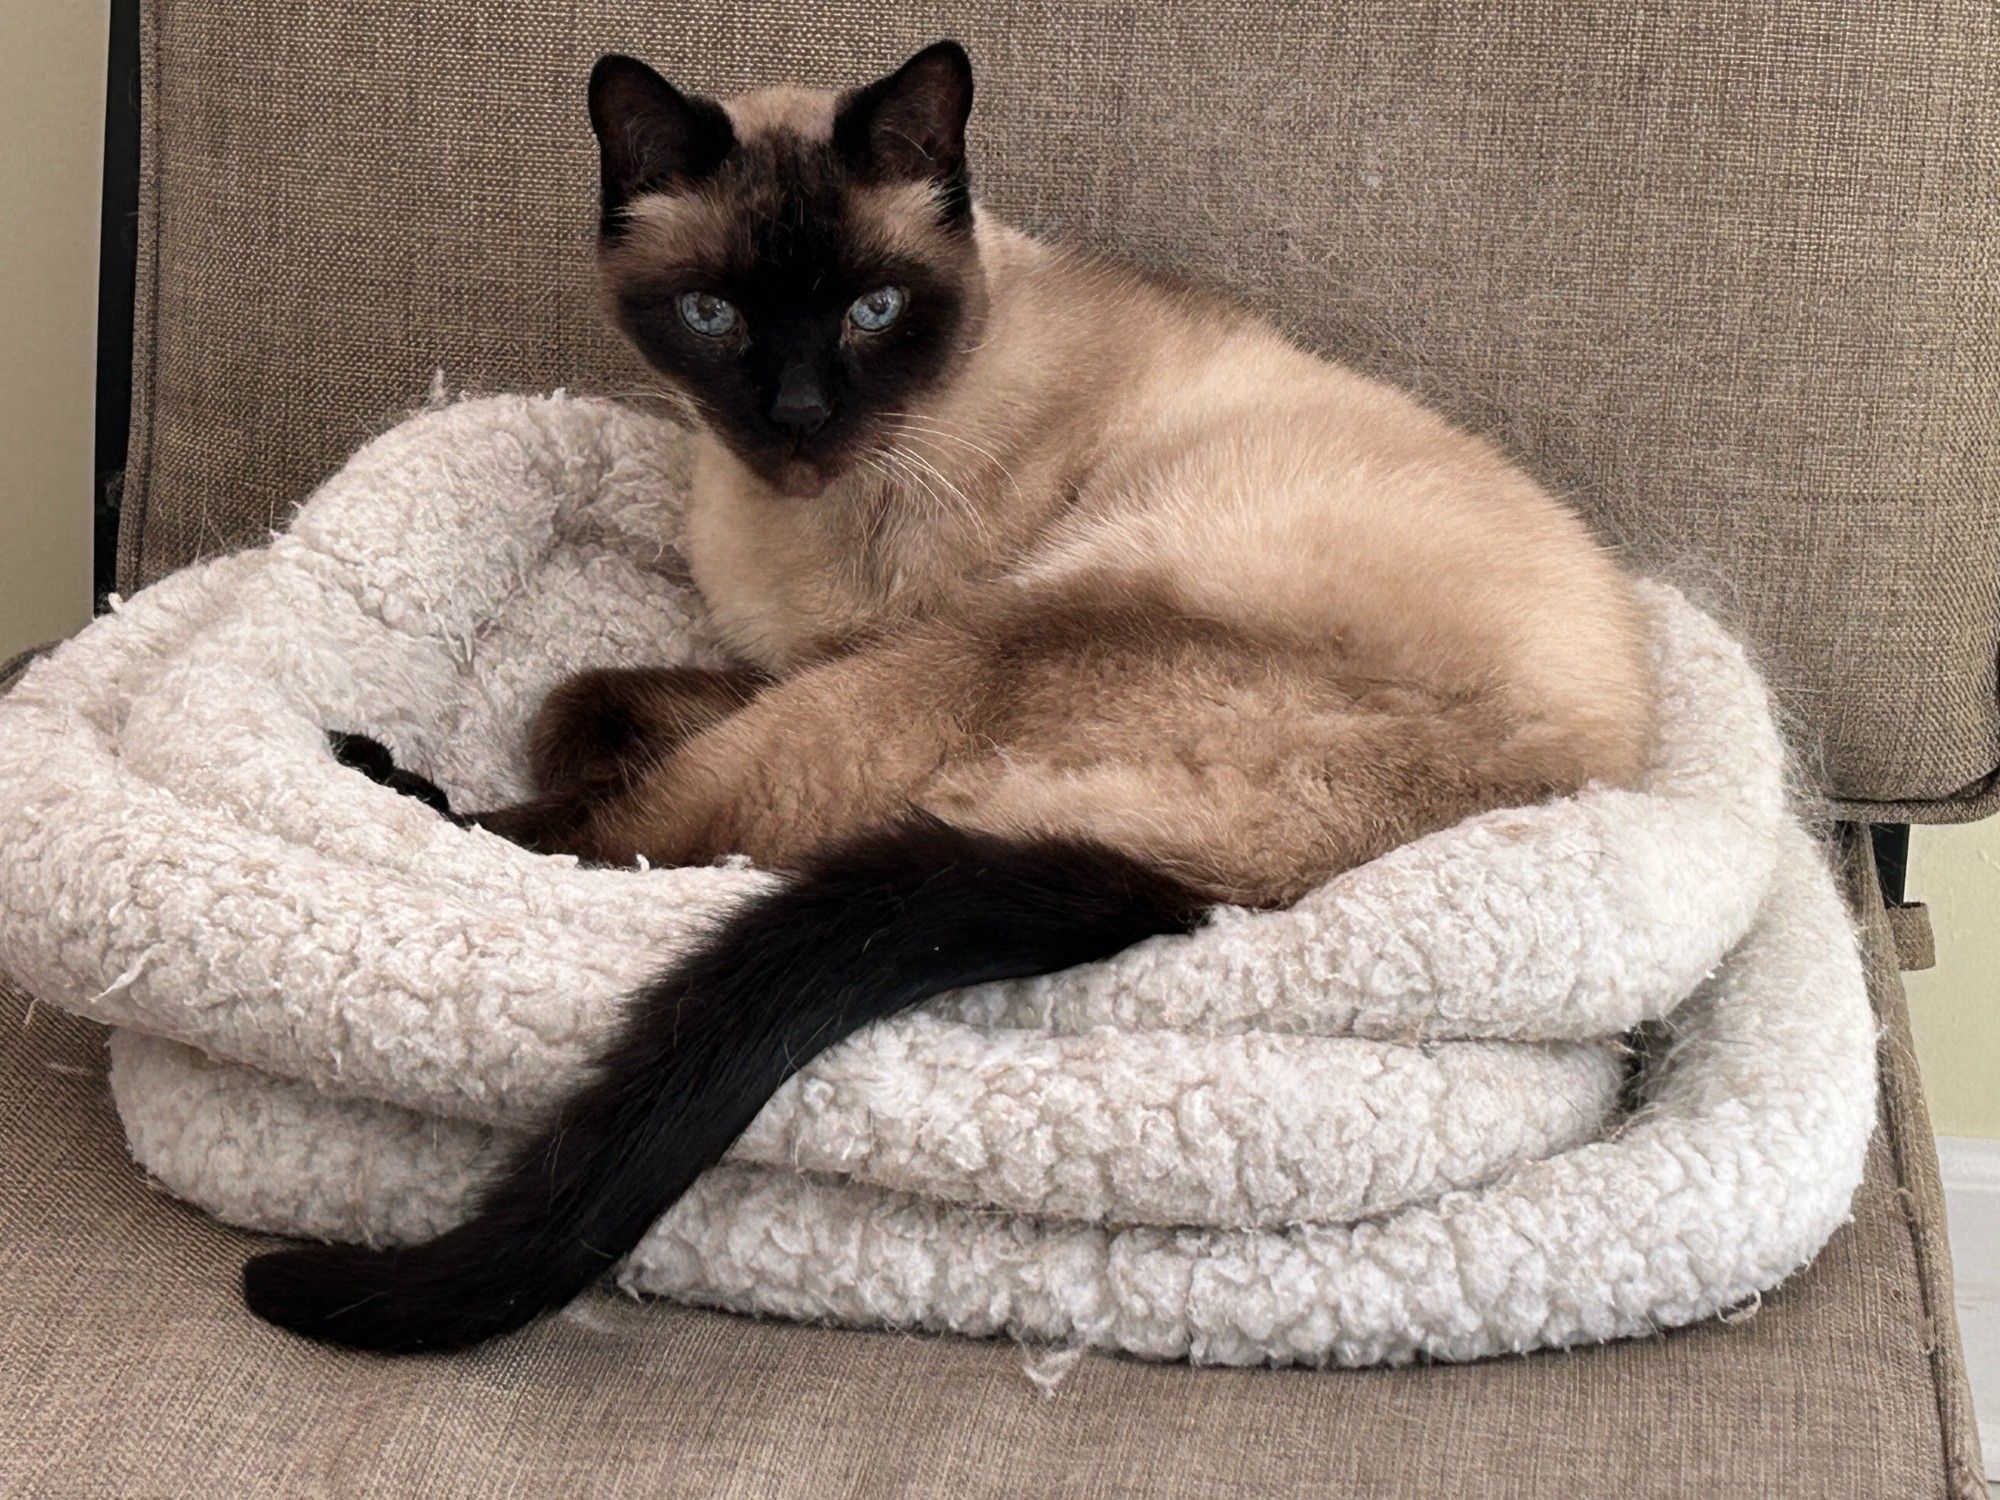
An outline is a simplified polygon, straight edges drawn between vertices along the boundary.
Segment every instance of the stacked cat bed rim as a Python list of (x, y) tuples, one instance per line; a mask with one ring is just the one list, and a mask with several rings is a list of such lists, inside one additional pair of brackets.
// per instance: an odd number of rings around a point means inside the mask
[[(966, 992), (854, 1038), (805, 1071), (624, 1266), (624, 1285), (719, 1305), (839, 1321), (1061, 1339), (1172, 1358), (1357, 1363), (1578, 1342), (1699, 1316), (1770, 1285), (1808, 1257), (1846, 1212), (1869, 1123), (1873, 1063), (1857, 959), (1824, 867), (1785, 809), (1782, 750), (1755, 674), (1728, 636), (1667, 589), (1648, 587), (1663, 712), (1646, 786), (1479, 817), (1342, 877), (1285, 913), (1222, 912), (1203, 931), (1060, 976)], [(542, 692), (570, 670), (635, 661), (721, 661), (672, 546), (687, 449), (676, 429), (612, 405), (559, 398), (472, 402), (428, 411), (363, 450), (268, 548), (194, 569), (146, 592), (36, 668), (0, 710), (0, 770), (9, 839), (0, 961), (52, 1001), (115, 1023), (113, 1088), (137, 1157), (171, 1188), (235, 1223), (333, 1237), (411, 1240), (449, 1225), (496, 1151), (573, 1083), (618, 1002), (708, 918), (767, 882), (748, 867), (616, 873), (530, 856), (341, 771), (320, 743), (324, 727), (364, 728), (474, 803), (519, 794), (518, 728)], [(1664, 1017), (1675, 1036), (1635, 1113), (1620, 1108), (1628, 1031)]]

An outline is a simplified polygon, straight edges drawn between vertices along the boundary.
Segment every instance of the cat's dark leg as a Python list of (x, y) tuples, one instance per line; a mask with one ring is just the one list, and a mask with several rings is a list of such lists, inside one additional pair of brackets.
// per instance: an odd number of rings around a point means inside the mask
[(986, 743), (962, 727), (968, 683), (949, 646), (928, 636), (915, 642), (865, 646), (794, 672), (658, 758), (640, 765), (641, 776), (594, 804), (573, 852), (597, 864), (630, 865), (642, 856), (654, 866), (701, 864), (735, 853), (773, 870), (798, 868), (818, 850), (893, 823), (908, 813), (921, 789), (965, 742)]
[(589, 836), (594, 809), (603, 799), (567, 791), (541, 795), (520, 803), (466, 815), (459, 820), (463, 825), (479, 827), (531, 851), (546, 854), (573, 854), (588, 862), (600, 862), (600, 856)]
[(541, 794), (600, 791), (610, 793), (631, 786), (685, 742), (747, 705), (769, 680), (747, 669), (669, 668), (597, 669), (568, 678), (550, 693), (530, 723), (528, 753), (532, 783)]
[(358, 771), (380, 784), (386, 784), (387, 778), (397, 770), (392, 754), (385, 745), (371, 737), (353, 732), (329, 730), (326, 734), (328, 748), (341, 765)]
[(418, 774), (391, 767), (386, 773), (349, 761), (345, 762), (385, 787), (425, 803), (450, 822), (461, 827), (477, 826), (535, 852), (552, 854), (569, 853), (593, 860), (595, 845), (584, 836), (596, 806), (605, 799), (566, 792), (545, 794), (523, 802), (481, 812), (459, 813), (452, 810), (442, 789)]
[(443, 791), (428, 779), (397, 766), (388, 748), (368, 736), (332, 731), (327, 738), (337, 760), (382, 785), (420, 800), (460, 825), (474, 824), (535, 852), (573, 854), (591, 861), (612, 857), (601, 839), (590, 833), (594, 818), (607, 804), (615, 803), (685, 743), (748, 704), (769, 679), (747, 669), (672, 668), (599, 669), (570, 677), (550, 693), (530, 723), (528, 755), (536, 796), (522, 803), (470, 814), (454, 813)]
[(527, 738), (530, 775), (538, 795), (522, 803), (469, 815), (465, 820), (535, 852), (574, 855), (589, 862), (626, 864), (640, 851), (605, 842), (600, 831), (605, 814), (624, 800), (687, 741), (707, 731), (749, 703), (768, 680), (747, 670), (676, 668), (597, 669), (568, 678), (550, 693), (532, 720)]
[(453, 812), (445, 792), (428, 778), (397, 766), (389, 749), (371, 737), (346, 731), (327, 731), (327, 742), (338, 763), (360, 772), (376, 783), (425, 803), (446, 818), (461, 823), (465, 820)]
[(443, 790), (427, 778), (398, 766), (388, 748), (372, 737), (345, 731), (329, 731), (326, 739), (337, 761), (387, 788), (425, 803), (458, 826), (478, 825), (523, 846), (545, 853), (576, 852), (576, 830), (589, 822), (590, 803), (575, 794), (548, 794), (519, 804), (482, 813), (462, 814), (453, 811)]

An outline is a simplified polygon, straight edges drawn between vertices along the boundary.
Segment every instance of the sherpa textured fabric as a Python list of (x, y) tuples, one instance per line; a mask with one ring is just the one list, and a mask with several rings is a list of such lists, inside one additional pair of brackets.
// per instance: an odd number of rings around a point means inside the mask
[[(792, 1316), (1044, 1339), (1214, 1362), (1364, 1363), (1486, 1354), (1630, 1334), (1723, 1310), (1803, 1265), (1847, 1214), (1873, 1117), (1872, 1029), (1854, 941), (1822, 859), (1786, 809), (1782, 747), (1743, 651), (1670, 589), (1647, 587), (1663, 715), (1644, 786), (1483, 815), (1346, 874), (1285, 913), (1222, 912), (1204, 929), (1051, 978), (969, 990), (844, 1042), (783, 1089), (722, 1165), (666, 1216), (620, 1271), (628, 1289)], [(561, 397), (476, 401), (429, 410), (365, 448), (266, 548), (192, 568), (146, 591), (31, 670), (0, 709), (0, 963), (48, 1001), (115, 1024), (113, 1089), (137, 1159), (174, 1190), (235, 1223), (322, 1236), (404, 1241), (447, 1227), (507, 1138), (572, 1085), (620, 1000), (701, 924), (770, 878), (746, 867), (592, 871), (453, 826), (331, 761), (324, 728), (367, 729), (470, 806), (520, 793), (519, 727), (553, 681), (593, 664), (716, 658), (674, 546), (685, 435), (629, 408)], [(1654, 1022), (1635, 1108), (1624, 1107), (1632, 1028)]]

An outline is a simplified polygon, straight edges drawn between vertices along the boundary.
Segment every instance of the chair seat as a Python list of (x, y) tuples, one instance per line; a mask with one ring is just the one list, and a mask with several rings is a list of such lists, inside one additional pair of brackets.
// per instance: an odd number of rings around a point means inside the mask
[(236, 1271), (258, 1238), (215, 1224), (149, 1186), (128, 1162), (105, 1085), (101, 1033), (7, 989), (0, 997), (0, 1152), (13, 1167), (0, 1191), (0, 1368), (8, 1372), (0, 1493), (164, 1493), (737, 1496), (1315, 1494), (1984, 1496), (1956, 1348), (1934, 1160), (1912, 1074), (1902, 994), (1881, 920), (1869, 925), (1873, 985), (1884, 1024), (1885, 1112), (1855, 1216), (1812, 1267), (1742, 1317), (1647, 1340), (1471, 1365), (1349, 1372), (1215, 1371), (1084, 1356), (1045, 1394), (1012, 1344), (835, 1331), (592, 1296), (560, 1318), (469, 1356), (394, 1362), (306, 1345), (253, 1321), (235, 1299)]

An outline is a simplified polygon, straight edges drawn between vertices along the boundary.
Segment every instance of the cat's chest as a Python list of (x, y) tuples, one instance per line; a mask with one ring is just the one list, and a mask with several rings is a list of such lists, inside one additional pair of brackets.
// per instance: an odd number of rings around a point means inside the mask
[(757, 665), (779, 670), (824, 655), (859, 636), (876, 633), (919, 615), (946, 590), (937, 551), (898, 527), (861, 514), (840, 526), (808, 507), (841, 503), (828, 498), (765, 500), (709, 489), (692, 495), (683, 542), (692, 574), (720, 632), (733, 650)]

